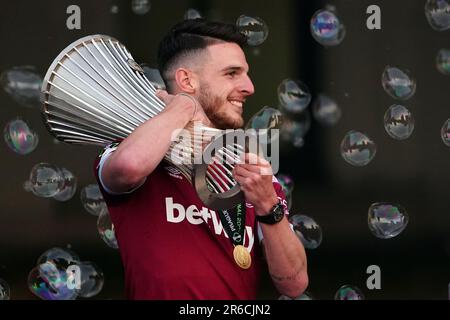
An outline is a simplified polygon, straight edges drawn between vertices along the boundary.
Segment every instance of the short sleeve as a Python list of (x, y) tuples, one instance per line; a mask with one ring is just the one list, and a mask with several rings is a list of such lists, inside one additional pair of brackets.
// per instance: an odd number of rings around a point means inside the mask
[(115, 142), (108, 145), (104, 148), (100, 155), (99, 154), (100, 159), (98, 163), (97, 170), (98, 180), (101, 186), (105, 191), (106, 192), (111, 195), (116, 195), (129, 194), (133, 192), (143, 185), (145, 183), (146, 179), (143, 180), (142, 183), (137, 186), (132, 188), (132, 189), (121, 193), (115, 192), (109, 189), (104, 183), (102, 179), (102, 173), (103, 167), (107, 160), (118, 147), (119, 143)]

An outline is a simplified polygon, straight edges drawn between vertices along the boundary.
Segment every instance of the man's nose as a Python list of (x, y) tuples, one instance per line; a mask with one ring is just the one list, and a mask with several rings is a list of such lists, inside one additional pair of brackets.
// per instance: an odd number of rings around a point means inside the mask
[(248, 75), (245, 75), (241, 84), (241, 86), (240, 91), (246, 95), (249, 96), (253, 94), (254, 94), (254, 86), (251, 80)]

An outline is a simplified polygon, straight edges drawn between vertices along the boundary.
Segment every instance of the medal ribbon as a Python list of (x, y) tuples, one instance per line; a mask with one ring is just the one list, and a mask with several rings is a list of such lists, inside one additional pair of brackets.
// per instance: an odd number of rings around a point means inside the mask
[(228, 210), (222, 210), (224, 211), (219, 210), (219, 215), (223, 226), (228, 236), (232, 242), (235, 246), (239, 245), (243, 245), (244, 240), (245, 220), (245, 203), (241, 203), (236, 206)]

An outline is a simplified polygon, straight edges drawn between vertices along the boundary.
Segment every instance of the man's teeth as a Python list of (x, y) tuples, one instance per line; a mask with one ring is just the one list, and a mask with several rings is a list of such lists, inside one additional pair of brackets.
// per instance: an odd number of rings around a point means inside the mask
[(243, 103), (240, 101), (233, 100), (229, 100), (230, 103), (236, 106), (241, 107), (243, 106)]

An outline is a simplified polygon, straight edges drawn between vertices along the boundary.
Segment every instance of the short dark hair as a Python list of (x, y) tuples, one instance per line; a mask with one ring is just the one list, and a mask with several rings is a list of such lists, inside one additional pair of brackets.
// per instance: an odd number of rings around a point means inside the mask
[(202, 19), (189, 19), (176, 24), (160, 42), (158, 50), (158, 68), (167, 84), (166, 72), (171, 63), (183, 54), (187, 54), (195, 50), (203, 49), (210, 45), (219, 41), (232, 42), (238, 44), (242, 49), (247, 42), (246, 37), (239, 30), (236, 25), (219, 22), (213, 22)]

